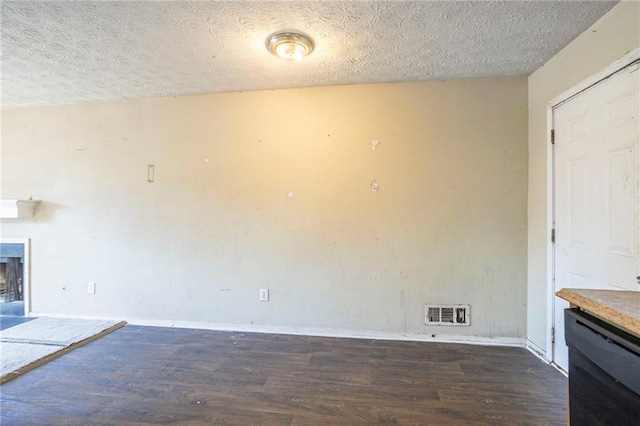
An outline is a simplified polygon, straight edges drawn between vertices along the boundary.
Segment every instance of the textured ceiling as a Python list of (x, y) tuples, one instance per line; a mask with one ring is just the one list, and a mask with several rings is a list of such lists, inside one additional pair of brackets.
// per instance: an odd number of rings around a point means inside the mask
[[(2, 0), (1, 4), (2, 108), (63, 104), (144, 97), (348, 84), (528, 75), (610, 9), (616, 2), (550, 1), (391, 1), (294, 1), (256, 2), (222, 1), (192, 2), (104, 1), (18, 2)], [(294, 63), (271, 56), (263, 45), (269, 33), (286, 29), (300, 29), (316, 41), (316, 49), (304, 62)]]

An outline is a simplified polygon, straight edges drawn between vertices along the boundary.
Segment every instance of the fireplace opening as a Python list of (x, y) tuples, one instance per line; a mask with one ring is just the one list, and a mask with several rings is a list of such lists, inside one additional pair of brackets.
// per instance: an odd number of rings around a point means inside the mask
[(0, 243), (0, 314), (8, 316), (20, 316), (24, 315), (24, 264), (25, 256), (24, 244), (12, 243)]

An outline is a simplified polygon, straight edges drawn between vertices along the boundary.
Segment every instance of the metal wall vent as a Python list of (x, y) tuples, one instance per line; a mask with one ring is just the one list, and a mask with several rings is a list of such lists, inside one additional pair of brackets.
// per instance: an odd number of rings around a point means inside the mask
[(470, 305), (461, 305), (458, 304), (454, 305), (425, 305), (425, 325), (443, 325), (470, 326)]

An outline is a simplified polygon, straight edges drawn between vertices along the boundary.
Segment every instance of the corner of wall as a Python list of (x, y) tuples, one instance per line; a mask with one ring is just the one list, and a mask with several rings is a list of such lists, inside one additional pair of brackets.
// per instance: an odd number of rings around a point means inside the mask
[(551, 227), (550, 211), (551, 159), (550, 148), (547, 142), (548, 102), (636, 48), (640, 45), (640, 1), (622, 1), (589, 28), (532, 74), (528, 77), (529, 139), (527, 226), (527, 340), (539, 349), (546, 358), (551, 358), (550, 334), (551, 326), (547, 313), (550, 308), (549, 284), (551, 251), (548, 242), (548, 231)]

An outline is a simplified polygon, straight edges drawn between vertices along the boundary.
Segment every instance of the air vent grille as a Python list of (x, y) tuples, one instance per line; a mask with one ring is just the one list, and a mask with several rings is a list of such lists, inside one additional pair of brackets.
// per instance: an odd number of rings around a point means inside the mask
[(461, 305), (458, 304), (454, 305), (425, 305), (425, 325), (438, 325), (461, 326), (470, 326), (470, 305)]
[(441, 309), (436, 307), (428, 307), (427, 310), (427, 322), (440, 322), (440, 313)]

